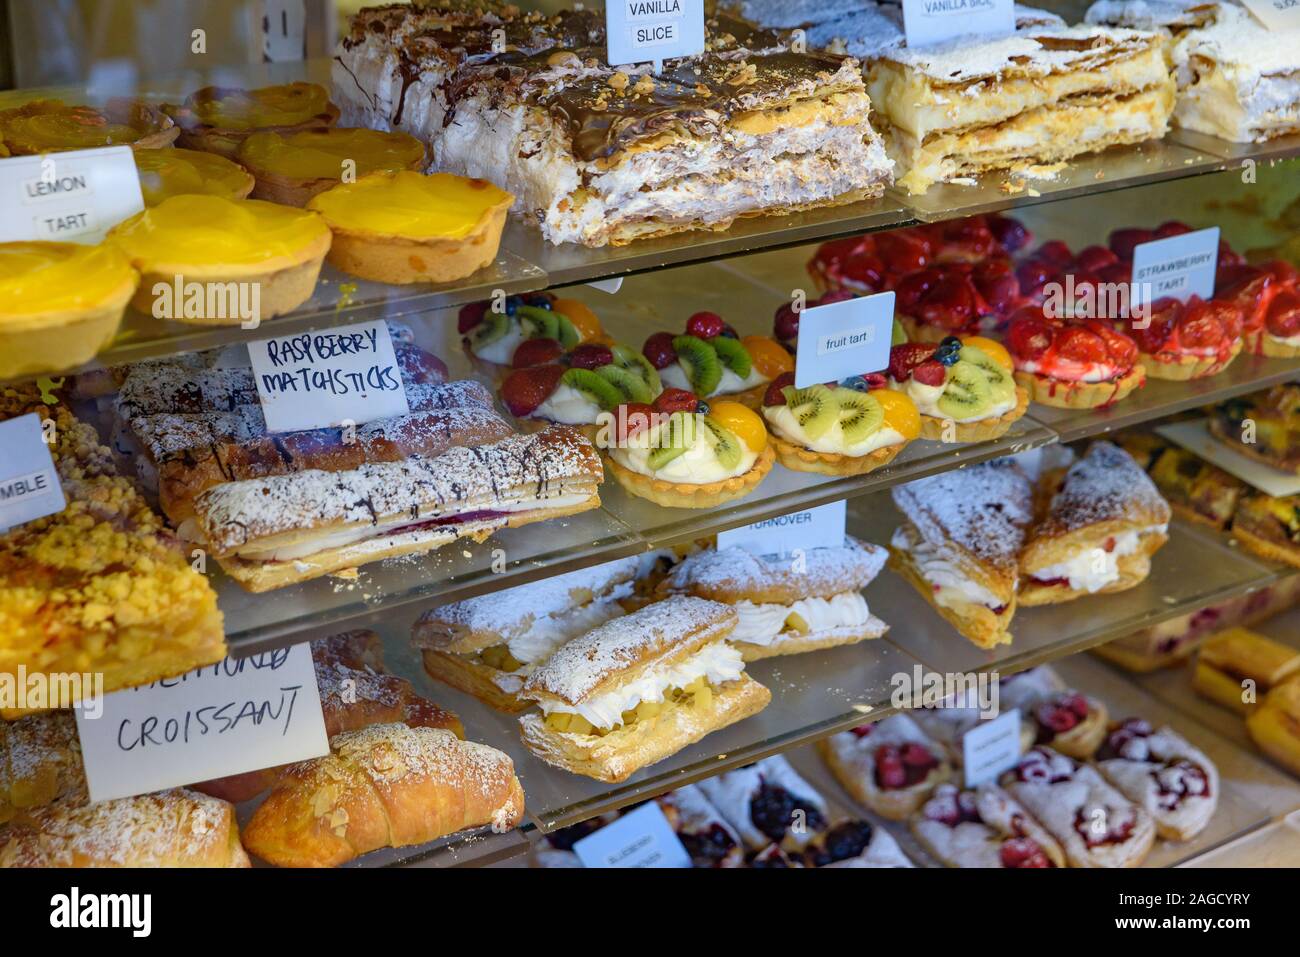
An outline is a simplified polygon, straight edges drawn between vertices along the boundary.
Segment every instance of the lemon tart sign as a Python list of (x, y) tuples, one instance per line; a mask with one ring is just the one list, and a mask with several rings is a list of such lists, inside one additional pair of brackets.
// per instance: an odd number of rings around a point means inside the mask
[(131, 147), (107, 147), (0, 159), (0, 242), (39, 240), (95, 244), (101, 241), (111, 227), (143, 209), (143, 197)]

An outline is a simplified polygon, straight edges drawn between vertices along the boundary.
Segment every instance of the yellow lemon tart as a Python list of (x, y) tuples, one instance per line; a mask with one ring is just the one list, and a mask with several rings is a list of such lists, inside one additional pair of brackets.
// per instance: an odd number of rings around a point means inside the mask
[(91, 246), (56, 242), (14, 242), (0, 244), (0, 377), (9, 378), (64, 369), (89, 361), (114, 335), (139, 278), (126, 257), (112, 245)]
[(237, 158), (257, 179), (253, 197), (295, 206), (304, 206), (314, 196), (333, 187), (376, 171), (420, 170), (424, 166), (425, 146), (421, 141), (406, 133), (346, 128), (331, 128), (293, 133), (261, 132), (249, 136), (238, 149)]
[(216, 154), (194, 150), (175, 148), (176, 149), (136, 151), (135, 158), (145, 206), (155, 206), (171, 196), (190, 194), (208, 194), (231, 199), (246, 199), (254, 188), (254, 177), (241, 166)]
[(513, 196), (486, 181), (439, 173), (426, 176), (406, 170), (393, 173), (376, 172), (323, 192), (310, 201), (307, 208), (321, 212), (335, 237), (329, 260), (335, 267), (359, 277), (390, 283), (447, 282), (463, 278), (494, 261)]
[(123, 98), (110, 100), (101, 107), (67, 105), (58, 99), (37, 100), (13, 109), (0, 111), (0, 141), (9, 155), (31, 155), (45, 152), (115, 146), (131, 146), (138, 149), (166, 147), (176, 139), (178, 131), (170, 118), (158, 110), (142, 102)]
[(311, 296), (332, 236), (320, 216), (313, 213), (258, 200), (231, 200), (207, 194), (176, 195), (128, 219), (111, 230), (108, 238), (122, 250), (141, 273), (141, 283), (132, 305), (156, 317), (207, 325), (238, 325), (268, 319), (295, 309)]
[(253, 133), (264, 130), (289, 132), (332, 127), (339, 117), (339, 110), (329, 99), (328, 91), (316, 84), (297, 82), (249, 90), (207, 86), (191, 94), (182, 105), (164, 107), (180, 128), (178, 146), (215, 152), (233, 160), (243, 141)]

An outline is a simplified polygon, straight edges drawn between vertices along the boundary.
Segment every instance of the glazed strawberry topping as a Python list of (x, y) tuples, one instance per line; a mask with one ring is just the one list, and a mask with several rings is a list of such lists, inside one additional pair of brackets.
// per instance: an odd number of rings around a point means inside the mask
[(938, 764), (938, 760), (922, 744), (908, 743), (901, 746), (890, 744), (880, 745), (874, 753), (876, 785), (885, 790), (894, 790), (913, 786), (923, 781)]
[(490, 303), (485, 301), (466, 304), (459, 310), (457, 327), (460, 334), (464, 335), (481, 323), (486, 313)]
[(941, 262), (977, 262), (999, 251), (999, 245), (984, 216), (973, 216), (962, 219), (947, 221), (934, 227), (938, 237), (936, 259)]
[(613, 354), (609, 347), (603, 345), (590, 343), (578, 345), (569, 355), (568, 360), (569, 365), (575, 368), (586, 369), (595, 369), (613, 363)]
[(937, 345), (924, 343), (904, 343), (891, 347), (888, 369), (889, 376), (896, 382), (903, 382), (910, 378), (915, 368), (929, 361), (937, 350)]
[(1106, 247), (1094, 245), (1081, 250), (1075, 258), (1075, 265), (1080, 269), (1093, 273), (1098, 273), (1103, 269), (1119, 262), (1119, 258), (1113, 251)]
[(1275, 295), (1284, 289), (1287, 284), (1268, 270), (1248, 265), (1224, 267), (1221, 263), (1217, 272), (1215, 298), (1235, 305), (1241, 310), (1244, 331), (1255, 332), (1264, 326), (1268, 309)]
[(1265, 326), (1269, 334), (1277, 338), (1288, 339), (1300, 335), (1300, 296), (1295, 289), (1288, 289), (1277, 294), (1269, 306), (1265, 321)]
[(1141, 228), (1120, 228), (1111, 233), (1108, 242), (1109, 248), (1116, 254), (1119, 259), (1128, 261), (1132, 259), (1134, 250), (1140, 244), (1152, 241), (1156, 238), (1154, 231)]
[(1031, 838), (1022, 836), (1009, 838), (1004, 841), (999, 851), (999, 859), (1005, 868), (1051, 868), (1055, 866), (1039, 844)]
[(503, 383), (501, 389), (502, 398), (511, 414), (522, 417), (529, 415), (537, 409), (555, 389), (565, 371), (563, 366), (556, 364), (544, 364), (514, 371)]
[(653, 406), (655, 410), (664, 413), (671, 413), (680, 411), (695, 412), (700, 402), (696, 395), (689, 391), (676, 388), (666, 388), (655, 398)]
[(949, 332), (976, 331), (981, 318), (992, 314), (992, 310), (981, 294), (972, 277), (970, 267), (963, 263), (944, 266), (933, 266), (905, 277), (897, 286), (896, 311), (927, 324)]
[(1212, 358), (1224, 363), (1232, 356), (1234, 347), (1242, 335), (1242, 310), (1232, 302), (1216, 299), (1204, 300), (1194, 296), (1185, 304), (1173, 299), (1158, 300), (1152, 304), (1150, 317), (1144, 328), (1139, 320), (1130, 320), (1132, 334), (1142, 352), (1160, 361), (1173, 361), (1184, 355)]
[(520, 369), (552, 362), (559, 358), (563, 351), (563, 347), (557, 340), (545, 338), (527, 339), (516, 348), (512, 361), (513, 368)]
[(1021, 222), (1013, 218), (1000, 215), (991, 215), (986, 217), (986, 223), (990, 231), (1006, 253), (1014, 253), (1027, 246), (1032, 239), (1032, 234)]
[(987, 260), (976, 265), (973, 269), (971, 275), (977, 290), (989, 308), (1001, 317), (1005, 317), (1015, 310), (1022, 301), (1019, 281), (1014, 267), (1009, 259), (1000, 258)]
[(1112, 380), (1129, 374), (1137, 359), (1138, 348), (1131, 339), (1100, 320), (1061, 322), (1048, 318), (1040, 307), (1029, 306), (1019, 309), (1006, 330), (1005, 342), (1018, 369), (1031, 362), (1037, 374), (1063, 381), (1093, 381)]

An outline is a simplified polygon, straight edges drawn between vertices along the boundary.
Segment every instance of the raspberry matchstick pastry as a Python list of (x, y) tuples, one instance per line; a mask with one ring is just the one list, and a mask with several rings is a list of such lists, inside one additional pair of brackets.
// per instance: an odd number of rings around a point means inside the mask
[(1068, 688), (1049, 666), (1042, 666), (1001, 678), (1000, 684), (1000, 703), (1003, 708), (1018, 708), (1034, 730), (1033, 743), (1045, 745), (1079, 760), (1089, 759), (1100, 745), (1106, 732), (1109, 715), (1102, 701)]
[(1064, 602), (1092, 594), (1124, 591), (1141, 583), (1149, 574), (1151, 556), (1168, 540), (1167, 529), (1172, 512), (1149, 477), (1124, 450), (1108, 442), (1094, 442), (1082, 458), (1069, 468), (1050, 501), (1047, 514), (1031, 533), (1020, 556), (1021, 583), (1020, 602), (1027, 606)]
[(887, 561), (886, 550), (847, 537), (843, 545), (820, 547), (807, 551), (798, 569), (788, 560), (758, 557), (741, 548), (702, 551), (683, 559), (658, 586), (661, 593), (684, 593), (729, 604), (737, 611), (738, 623), (729, 640), (748, 661), (779, 655), (795, 654), (881, 637), (889, 626), (871, 614), (860, 591), (873, 580)]
[(654, 406), (620, 405), (613, 417), (612, 435), (605, 435), (607, 463), (615, 479), (629, 493), (666, 507), (707, 508), (738, 499), (752, 492), (772, 468), (774, 456), (762, 418), (739, 402), (721, 400), (706, 404), (687, 391), (668, 389), (657, 398)]
[(177, 146), (217, 153), (229, 159), (235, 159), (240, 145), (258, 130), (285, 133), (324, 129), (333, 126), (339, 116), (339, 109), (330, 101), (328, 92), (316, 83), (296, 82), (248, 90), (234, 88), (206, 87), (195, 91), (180, 106), (168, 105), (163, 108), (180, 129)]
[(973, 336), (961, 339), (950, 335), (937, 345), (921, 343), (907, 343), (891, 347), (888, 371), (890, 387), (908, 396), (921, 414), (921, 438), (950, 442), (975, 442), (1001, 437), (1028, 410), (1028, 393), (1014, 382), (1012, 358), (1000, 344), (983, 337)]
[(1008, 628), (1015, 612), (1019, 553), (1033, 515), (1033, 488), (1016, 463), (1004, 459), (954, 470), (895, 487), (890, 494), (904, 518), (890, 541), (890, 563), (957, 631), (983, 649), (1012, 641)]
[(921, 416), (911, 399), (903, 393), (886, 387), (887, 379), (881, 374), (860, 375), (837, 385), (815, 384), (804, 389), (795, 389), (793, 372), (778, 377), (768, 388), (761, 411), (768, 424), (777, 459), (790, 470), (832, 475), (863, 475), (891, 462), (921, 431)]
[(942, 748), (928, 737), (909, 715), (900, 713), (875, 722), (833, 735), (818, 742), (818, 750), (838, 781), (858, 803), (890, 820), (903, 820), (916, 811), (936, 787), (951, 776), (952, 768)]
[[(1273, 689), (1296, 680), (1300, 672), (1300, 651), (1242, 627), (1235, 627), (1215, 634), (1205, 641), (1198, 653), (1192, 683), (1197, 693), (1223, 706), (1243, 714), (1249, 714), (1256, 706), (1258, 699)], [(1247, 686), (1254, 692), (1253, 697), (1246, 694)]]
[[(521, 367), (556, 358), (584, 343), (606, 342), (602, 327), (592, 310), (580, 301), (559, 299), (545, 292), (506, 297), (502, 312), (493, 311), (490, 302), (473, 303), (461, 308), (458, 318), (458, 331), (463, 337), (464, 347), (477, 366), (490, 375), (500, 374), (514, 365), (516, 357), (523, 350)], [(540, 339), (552, 341), (555, 345), (524, 345)]]
[(1209, 421), (1209, 429), (1214, 436), (1238, 453), (1283, 471), (1300, 475), (1300, 385), (1284, 384), (1273, 387), (1265, 392), (1225, 401), (1216, 407)]
[(643, 346), (643, 355), (658, 371), (664, 386), (693, 392), (704, 400), (719, 397), (731, 398), (757, 409), (769, 383), (781, 375), (794, 370), (793, 357), (773, 338), (755, 335), (741, 337), (715, 313), (698, 311), (688, 319), (685, 333), (679, 336), (664, 332), (651, 334)]
[(1169, 726), (1155, 729), (1143, 718), (1129, 718), (1112, 726), (1096, 757), (1097, 767), (1110, 783), (1151, 816), (1159, 836), (1167, 840), (1185, 841), (1201, 832), (1209, 822), (1217, 806), (1220, 788), (1217, 767), (1203, 754)]
[(935, 789), (933, 796), (911, 817), (910, 826), (914, 835), (928, 853), (945, 866), (961, 868), (1049, 868), (1065, 866), (1065, 856), (1059, 844), (1002, 788), (992, 785), (962, 790), (956, 784), (944, 783)]
[(772, 698), (768, 690), (745, 674), (741, 652), (727, 643), (738, 617), (729, 606), (693, 597), (675, 596), (610, 621), (565, 644), (525, 681), (519, 697), (538, 703), (541, 710), (520, 717), (522, 739), (531, 752), (551, 765), (613, 784), (720, 729), (762, 710)]
[(576, 426), (595, 440), (603, 413), (614, 413), (621, 404), (652, 404), (663, 390), (659, 375), (651, 364), (636, 350), (620, 344), (585, 343), (562, 355), (560, 344), (554, 339), (536, 338), (524, 341), (516, 350), (513, 363), (515, 370), (502, 382), (500, 392), (506, 408), (528, 426), (542, 427), (549, 422)]
[(1139, 360), (1138, 346), (1130, 337), (1099, 320), (1054, 320), (1046, 315), (1041, 305), (1027, 305), (1018, 310), (1006, 329), (1004, 340), (1015, 365), (1015, 382), (1027, 391), (1031, 401), (1058, 408), (1096, 408), (1108, 406), (1126, 397), (1146, 382), (1147, 369)]
[(1142, 363), (1151, 378), (1183, 381), (1202, 378), (1219, 373), (1230, 364), (1243, 349), (1243, 318), (1241, 309), (1233, 303), (1218, 299), (1204, 300), (1194, 296), (1185, 304), (1177, 299), (1160, 299), (1150, 305), (1151, 315), (1142, 320), (1131, 319), (1121, 324), (1137, 343)]
[(1293, 774), (1300, 776), (1300, 680), (1294, 679), (1286, 682), (1268, 693), (1259, 706), (1246, 719), (1247, 730), (1257, 747), (1273, 760)]
[(1048, 748), (1036, 747), (1026, 754), (1015, 768), (1005, 773), (999, 783), (1060, 843), (1070, 867), (1127, 868), (1140, 866), (1154, 843), (1156, 829), (1149, 812), (1129, 800), (1102, 777), (1096, 768)]
[(633, 595), (640, 558), (628, 558), (438, 607), (425, 612), (414, 625), (411, 644), (422, 650), (425, 669), (431, 676), (476, 697), (498, 710), (518, 713), (532, 705), (517, 695), (525, 680), (563, 644), (624, 613), (620, 601)]

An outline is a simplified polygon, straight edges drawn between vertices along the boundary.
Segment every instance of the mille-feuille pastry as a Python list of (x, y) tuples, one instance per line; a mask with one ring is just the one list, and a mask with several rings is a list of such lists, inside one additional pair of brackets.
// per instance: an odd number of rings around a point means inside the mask
[(581, 300), (558, 298), (546, 291), (506, 297), (498, 306), (489, 300), (471, 303), (458, 310), (457, 330), (463, 336), (462, 344), (476, 367), (489, 376), (496, 378), (515, 365), (516, 356), (521, 359), (520, 366), (528, 366), (540, 361), (549, 361), (584, 344), (597, 343), (612, 345), (595, 313)]
[(1228, 526), (1246, 489), (1244, 483), (1185, 449), (1172, 447), (1163, 451), (1148, 470), (1148, 474), (1175, 514), (1182, 518), (1221, 530)]
[(1150, 851), (1156, 835), (1154, 823), (1146, 810), (1132, 802), (1105, 780), (1095, 767), (1081, 763), (1051, 748), (1037, 747), (1027, 753), (1015, 767), (1004, 774), (998, 783), (1029, 812), (1061, 846), (1071, 867), (1124, 868), (1139, 866)]
[[(205, 325), (236, 325), (269, 319), (295, 309), (310, 298), (331, 240), (330, 230), (317, 214), (258, 200), (230, 200), (214, 195), (190, 194), (170, 197), (113, 227), (107, 239), (121, 250), (141, 274), (141, 283), (132, 301), (136, 309), (158, 318)], [(236, 294), (192, 296), (192, 283), (203, 289), (234, 289)], [(257, 296), (239, 291), (239, 284), (256, 288)], [(243, 305), (251, 308), (250, 314), (241, 314)]]
[(888, 370), (888, 386), (908, 396), (921, 414), (921, 438), (947, 442), (974, 442), (1000, 437), (1028, 410), (1029, 394), (1013, 379), (1013, 362), (1007, 350), (995, 341), (980, 336), (956, 337), (950, 335), (937, 344), (915, 342), (891, 346)]
[(656, 369), (635, 349), (621, 344), (583, 343), (566, 353), (557, 340), (543, 336), (526, 340), (516, 349), (512, 372), (502, 381), (500, 389), (502, 400), (511, 414), (521, 419), (525, 428), (540, 428), (551, 422), (576, 426), (594, 440), (598, 434), (602, 416), (615, 412), (620, 405), (631, 403), (651, 405), (664, 390)]
[(750, 765), (699, 781), (698, 786), (711, 803), (736, 831), (751, 854), (774, 844), (793, 855), (801, 852), (828, 825), (830, 810), (823, 796), (794, 769), (783, 755), (777, 754)]
[(1286, 472), (1300, 474), (1300, 384), (1281, 384), (1261, 393), (1228, 400), (1216, 406), (1209, 420), (1209, 431), (1236, 452)]
[(1031, 401), (1052, 407), (1077, 409), (1109, 407), (1145, 384), (1147, 371), (1140, 361), (1137, 344), (1127, 335), (1102, 320), (1055, 321), (1046, 314), (1041, 304), (1029, 304), (1016, 311), (1002, 336), (1015, 366), (1015, 380), (1028, 394)]
[(215, 195), (232, 200), (246, 199), (253, 190), (255, 183), (253, 175), (241, 165), (214, 153), (178, 148), (163, 150), (140, 150), (134, 154), (143, 199), (146, 206), (155, 206), (171, 196), (196, 193)]
[(252, 866), (242, 846), (233, 805), (183, 788), (85, 805), (60, 803), (31, 810), (0, 830), (0, 868), (134, 868), (149, 867), (182, 868), (244, 868)]
[(464, 538), (482, 542), (499, 530), (598, 508), (602, 468), (594, 446), (576, 430), (555, 425), (540, 433), (512, 436), (477, 448), (455, 447), (433, 457), (374, 463), (335, 473), (316, 469), (261, 479), (229, 482), (204, 491), (194, 502), (196, 535), (229, 575), (250, 591), (261, 591), (345, 570), (385, 558), (423, 553)]
[(1167, 840), (1185, 841), (1201, 832), (1209, 822), (1217, 807), (1220, 792), (1218, 770), (1207, 756), (1170, 727), (1154, 728), (1146, 719), (1130, 718), (1113, 724), (1095, 759), (1098, 770), (1119, 790), (1151, 816), (1159, 836)]
[(491, 825), (494, 832), (505, 832), (516, 826), (524, 815), (524, 794), (508, 755), (484, 745), (462, 740), (447, 730), (382, 723), (331, 738), (329, 755), (291, 766), (245, 825), (242, 838), (251, 854), (280, 867), (336, 867), (376, 849), (422, 844), (465, 829)]
[(78, 734), (72, 710), (66, 709), (30, 715), (13, 721), (0, 721), (0, 826), (32, 809), (63, 800), (85, 799), (85, 781)]
[(756, 335), (741, 337), (717, 313), (702, 311), (689, 316), (683, 334), (656, 332), (647, 337), (642, 349), (643, 355), (656, 369), (664, 386), (691, 392), (703, 399), (730, 398), (757, 409), (770, 383), (782, 374), (794, 372), (794, 358), (773, 338)]
[(1109, 715), (1104, 702), (1068, 687), (1049, 666), (1041, 666), (1001, 678), (999, 683), (1000, 705), (1003, 709), (1019, 708), (1023, 719), (1030, 721), (1034, 729), (1034, 743), (1048, 746), (1080, 761), (1090, 758), (1100, 745), (1106, 733)]
[(911, 831), (928, 853), (945, 866), (961, 868), (1049, 868), (1066, 866), (1065, 855), (1059, 844), (1019, 803), (1000, 787), (991, 784), (965, 790), (951, 782), (938, 786), (931, 797), (910, 818)]
[(871, 613), (861, 592), (883, 568), (888, 553), (882, 548), (847, 537), (843, 544), (808, 549), (799, 559), (756, 556), (740, 547), (702, 550), (681, 560), (657, 587), (661, 594), (687, 594), (728, 604), (737, 612), (738, 622), (728, 641), (741, 651), (745, 661), (817, 650), (880, 637), (889, 627)]
[(408, 134), (364, 129), (329, 128), (288, 133), (266, 131), (254, 133), (240, 144), (235, 159), (257, 179), (253, 197), (298, 207), (304, 206), (315, 196), (344, 182), (351, 182), (378, 171), (393, 172), (400, 170), (420, 171), (425, 161), (425, 145)]
[(1083, 457), (1068, 469), (1051, 499), (1046, 516), (1036, 524), (1025, 543), (1020, 558), (1021, 587), (1020, 603), (1029, 606), (1069, 601), (1082, 596), (1126, 590), (1140, 584), (1149, 574), (1151, 556), (1168, 540), (1167, 531), (1171, 510), (1149, 477), (1124, 450), (1108, 442), (1094, 442)]
[(1272, 759), (1295, 775), (1300, 776), (1300, 680), (1292, 678), (1270, 691), (1255, 710), (1246, 717), (1247, 730), (1257, 747)]
[(258, 131), (289, 133), (328, 128), (334, 125), (339, 116), (339, 108), (330, 101), (329, 92), (317, 84), (295, 82), (249, 90), (233, 88), (205, 87), (194, 92), (181, 105), (167, 105), (163, 108), (180, 129), (177, 146), (211, 152), (233, 159), (243, 141)]
[(1235, 627), (1217, 633), (1203, 643), (1198, 653), (1192, 679), (1192, 687), (1204, 697), (1241, 714), (1250, 714), (1269, 691), (1300, 674), (1300, 651), (1265, 636), (1241, 627)]
[(835, 734), (818, 742), (818, 751), (839, 782), (858, 803), (890, 820), (903, 820), (918, 809), (936, 787), (952, 775), (952, 767), (942, 747), (928, 737), (908, 714), (899, 713), (878, 721)]
[(1027, 477), (1014, 462), (1004, 459), (954, 470), (895, 487), (891, 493), (895, 504), (904, 517), (890, 541), (890, 565), (963, 635), (980, 647), (989, 648), (1012, 641), (1008, 630), (1017, 604), (1018, 558), (1033, 512), (1033, 489)]
[(528, 709), (533, 702), (518, 697), (525, 680), (563, 644), (624, 613), (620, 601), (632, 595), (641, 561), (635, 556), (460, 601), (425, 611), (412, 627), (412, 645), (421, 650), (425, 670), (436, 679), (472, 695), (499, 710), (518, 713)]
[(8, 156), (41, 154), (58, 151), (118, 146), (130, 146), (137, 151), (170, 146), (180, 132), (170, 118), (149, 104), (127, 98), (113, 98), (98, 107), (86, 105), (69, 105), (57, 99), (36, 100), (15, 108), (0, 111), (0, 145)]
[(620, 782), (641, 768), (673, 754), (710, 733), (760, 711), (772, 698), (768, 690), (745, 674), (742, 656), (727, 640), (736, 623), (736, 613), (726, 605), (688, 596), (675, 596), (610, 621), (562, 646), (524, 682), (520, 697), (538, 703), (540, 710), (520, 717), (522, 739), (531, 752), (549, 764), (603, 781)]
[(1254, 494), (1246, 497), (1238, 506), (1231, 529), (1233, 536), (1250, 550), (1270, 560), (1300, 567), (1300, 495), (1281, 497)]
[(328, 262), (348, 274), (380, 282), (399, 284), (422, 282), (444, 283), (462, 279), (491, 264), (496, 258), (507, 213), (515, 197), (485, 180), (467, 178), (441, 172), (425, 175), (405, 169), (391, 172), (378, 171), (319, 193), (306, 204), (307, 208), (320, 213), (335, 236)]
[(136, 291), (139, 278), (127, 257), (111, 245), (88, 246), (79, 244), (37, 241), (0, 243), (0, 377), (17, 378), (73, 367), (88, 361), (113, 338), (120, 325), (126, 306)]

